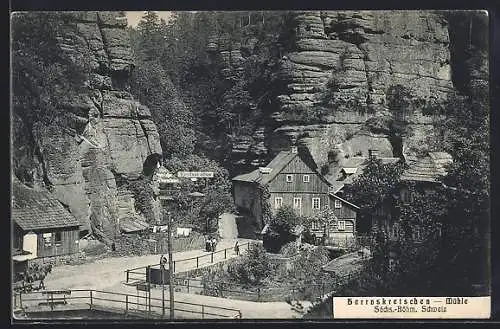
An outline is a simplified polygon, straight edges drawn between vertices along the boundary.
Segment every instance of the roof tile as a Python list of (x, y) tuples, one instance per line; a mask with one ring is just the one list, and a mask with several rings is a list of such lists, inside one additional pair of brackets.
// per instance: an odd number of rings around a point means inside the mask
[(79, 222), (56, 198), (51, 195), (49, 191), (43, 189), (37, 190), (28, 187), (23, 184), (15, 177), (12, 186), (12, 211), (11, 215), (13, 220), (25, 231), (32, 230), (41, 230), (57, 228), (80, 226)]

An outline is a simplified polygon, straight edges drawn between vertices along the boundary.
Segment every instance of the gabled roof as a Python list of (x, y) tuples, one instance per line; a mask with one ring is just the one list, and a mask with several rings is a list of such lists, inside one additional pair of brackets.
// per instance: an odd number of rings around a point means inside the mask
[(343, 171), (347, 174), (353, 174), (357, 172), (358, 168), (354, 167), (355, 168), (349, 167), (345, 167), (341, 169), (343, 170), (341, 171)]
[(272, 179), (278, 175), (280, 171), (294, 159), (299, 153), (295, 153), (282, 151), (265, 167), (271, 169), (270, 173), (265, 174), (260, 171), (260, 169), (256, 169), (252, 172), (236, 176), (231, 180), (236, 181), (243, 181), (255, 183), (265, 184), (269, 183)]
[(356, 209), (360, 209), (361, 208), (357, 206), (352, 203), (351, 203), (344, 199), (333, 193), (329, 193), (330, 196), (335, 198), (336, 199), (337, 199), (342, 202)]
[(127, 233), (138, 232), (146, 230), (150, 227), (148, 223), (137, 218), (130, 218), (126, 218), (120, 219), (119, 225), (122, 232)]
[[(342, 181), (345, 184), (350, 184), (355, 180), (361, 175), (363, 174), (364, 170), (368, 165), (369, 163), (369, 159), (365, 157), (355, 157), (346, 160), (350, 160), (347, 164), (352, 166), (357, 165), (357, 170), (352, 174)], [(401, 158), (389, 157), (378, 157), (376, 158), (382, 162), (382, 164), (388, 164), (395, 163), (401, 160), (399, 159)]]
[(54, 197), (46, 189), (33, 189), (26, 186), (14, 177), (12, 181), (12, 211), (11, 213), (12, 219), (23, 231), (37, 230), (41, 230), (70, 227), (80, 226), (79, 221)]
[[(312, 170), (317, 171), (317, 166), (309, 152), (302, 148), (297, 151), (299, 152), (282, 151), (277, 154), (266, 167), (272, 170), (268, 173), (262, 173), (260, 169), (256, 169), (249, 173), (243, 174), (236, 176), (231, 180), (235, 181), (240, 181), (254, 183), (258, 183), (263, 185), (267, 184), (273, 180), (295, 157), (299, 156)], [(318, 175), (328, 184), (331, 184), (323, 177), (318, 171)]]
[(401, 177), (402, 181), (437, 182), (438, 182), (439, 178), (446, 175), (446, 165), (450, 164), (453, 160), (451, 155), (445, 152), (429, 152), (427, 156), (420, 158), (411, 158), (408, 162), (409, 167), (404, 171)]
[(332, 183), (331, 181), (331, 186), (329, 190), (329, 192), (334, 194), (338, 192), (345, 186), (343, 182), (341, 181), (333, 181)]

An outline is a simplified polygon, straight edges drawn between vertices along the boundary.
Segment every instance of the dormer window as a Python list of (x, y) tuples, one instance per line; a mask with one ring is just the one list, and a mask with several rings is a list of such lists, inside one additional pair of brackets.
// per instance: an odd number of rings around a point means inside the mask
[(289, 182), (293, 182), (293, 175), (289, 174), (287, 174), (286, 177), (286, 182), (291, 183)]
[(303, 182), (305, 183), (309, 183), (310, 181), (310, 175), (303, 175)]
[(339, 200), (335, 200), (335, 207), (336, 209), (340, 209), (342, 206), (341, 201)]

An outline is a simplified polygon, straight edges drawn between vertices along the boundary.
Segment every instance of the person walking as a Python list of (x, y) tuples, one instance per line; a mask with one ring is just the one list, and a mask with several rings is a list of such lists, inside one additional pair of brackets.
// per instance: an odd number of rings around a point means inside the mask
[(207, 252), (211, 251), (211, 239), (207, 236), (206, 238), (205, 236), (206, 250)]
[(239, 245), (238, 241), (236, 241), (234, 249), (236, 255), (238, 256), (239, 254)]

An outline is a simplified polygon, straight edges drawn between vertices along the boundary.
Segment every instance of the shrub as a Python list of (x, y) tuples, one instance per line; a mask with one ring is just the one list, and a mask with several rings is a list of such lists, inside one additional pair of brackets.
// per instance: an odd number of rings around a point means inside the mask
[(294, 226), (299, 223), (299, 217), (290, 206), (284, 206), (279, 209), (276, 214), (272, 218), (269, 224), (269, 228), (268, 232), (264, 235), (264, 245), (266, 249), (274, 252), (278, 252), (281, 248), (285, 244), (294, 240), (295, 238), (292, 232)]
[(237, 283), (245, 285), (260, 285), (264, 279), (270, 275), (271, 271), (271, 263), (269, 257), (266, 253), (265, 249), (260, 245), (255, 245), (243, 256), (235, 262), (228, 265), (228, 274)]

